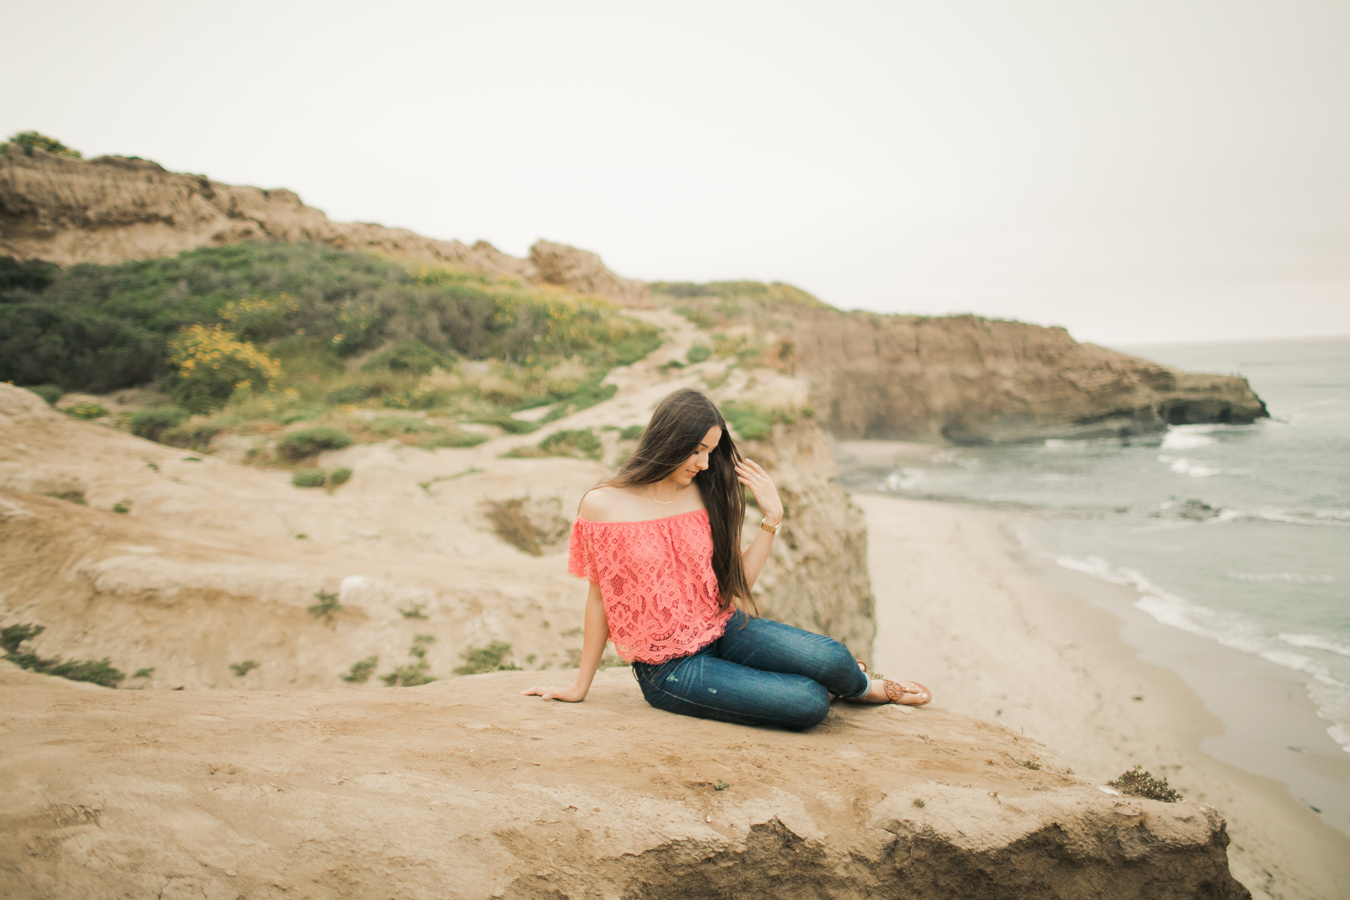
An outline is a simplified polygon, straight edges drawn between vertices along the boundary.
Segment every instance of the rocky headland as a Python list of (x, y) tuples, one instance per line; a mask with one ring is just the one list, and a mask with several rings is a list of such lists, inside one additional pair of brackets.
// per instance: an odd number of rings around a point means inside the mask
[[(1241, 380), (1189, 375), (1071, 340), (1062, 330), (964, 317), (924, 318), (843, 313), (795, 291), (771, 299), (662, 293), (608, 271), (595, 254), (541, 241), (526, 259), (373, 225), (333, 223), (288, 191), (233, 187), (131, 158), (0, 153), (0, 254), (59, 263), (118, 263), (246, 242), (317, 245), (440, 268), (424, 281), (348, 298), (257, 294), (211, 312), (238, 347), (276, 351), (287, 388), (228, 396), (146, 439), (128, 433), (137, 414), (172, 400), (163, 384), (64, 396), (58, 410), (32, 392), (0, 383), (0, 620), (11, 660), (100, 661), (116, 692), (1, 664), (0, 884), (9, 896), (344, 897), (383, 892), (408, 897), (1246, 897), (1228, 871), (1226, 822), (1212, 806), (1119, 796), (1022, 734), (957, 710), (835, 707), (824, 725), (805, 737), (662, 715), (646, 706), (626, 668), (604, 670), (586, 703), (570, 707), (517, 696), (520, 687), (568, 680), (580, 650), (583, 587), (565, 575), (566, 535), (579, 498), (625, 456), (659, 398), (677, 387), (700, 387), (724, 405), (745, 451), (776, 477), (791, 520), (756, 588), (766, 615), (834, 636), (871, 661), (878, 619), (864, 515), (838, 486), (829, 436), (898, 436), (963, 443), (1142, 433), (1185, 421), (1248, 422), (1265, 410)], [(555, 339), (541, 322), (555, 313), (601, 326), (612, 315), (660, 337), (622, 362), (574, 345), (542, 363), (508, 343)], [(476, 356), (455, 344), (450, 300), (517, 328)], [(278, 449), (318, 422), (359, 435), (289, 463)], [(112, 317), (191, 308), (190, 298), (145, 289)], [(15, 303), (41, 314), (44, 298), (27, 287)], [(363, 332), (369, 344), (345, 357), (333, 348)], [(487, 276), (461, 291), (458, 271)], [(310, 332), (283, 318), (302, 307)], [(307, 471), (328, 489), (297, 488)]]

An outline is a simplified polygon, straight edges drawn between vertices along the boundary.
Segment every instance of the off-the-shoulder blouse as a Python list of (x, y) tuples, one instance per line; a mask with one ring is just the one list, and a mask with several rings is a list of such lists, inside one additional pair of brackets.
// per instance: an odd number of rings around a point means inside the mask
[(577, 516), (570, 538), (569, 573), (600, 584), (611, 638), (619, 655), (626, 660), (655, 663), (690, 654), (721, 636), (733, 609), (720, 610), (720, 593), (712, 562), (712, 538), (706, 509), (647, 521), (593, 522)]

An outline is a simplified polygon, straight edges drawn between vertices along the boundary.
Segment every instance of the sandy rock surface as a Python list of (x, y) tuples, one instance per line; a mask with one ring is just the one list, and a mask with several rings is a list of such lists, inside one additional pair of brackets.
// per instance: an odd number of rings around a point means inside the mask
[(407, 898), (582, 897), (1244, 897), (1225, 869), (1223, 820), (1209, 807), (1111, 796), (1070, 774), (1040, 746), (1000, 728), (932, 709), (835, 705), (825, 724), (803, 735), (670, 716), (646, 706), (628, 671), (609, 670), (582, 705), (547, 703), (516, 693), (539, 679), (534, 673), (498, 673), (392, 692), (137, 693), (9, 686), (0, 713), (0, 874), (7, 896), (310, 897), (398, 896)]

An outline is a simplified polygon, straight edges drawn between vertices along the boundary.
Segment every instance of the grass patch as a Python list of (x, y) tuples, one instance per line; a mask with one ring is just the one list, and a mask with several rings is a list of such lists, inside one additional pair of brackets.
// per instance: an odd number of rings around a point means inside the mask
[(645, 426), (639, 425), (634, 425), (621, 429), (619, 436), (621, 440), (630, 441), (635, 441), (640, 440), (645, 431)]
[(697, 364), (705, 361), (712, 356), (712, 349), (709, 345), (702, 343), (694, 343), (686, 354), (686, 358), (689, 364)]
[(137, 411), (132, 416), (130, 423), (131, 432), (136, 435), (159, 443), (165, 433), (175, 428), (188, 418), (189, 412), (177, 406), (160, 406)]
[(484, 502), (485, 513), (496, 534), (504, 541), (531, 555), (541, 556), (544, 548), (560, 540), (567, 534), (569, 523), (561, 516), (556, 502), (534, 501), (529, 498), (515, 498), (502, 501), (490, 500)]
[(100, 404), (87, 402), (73, 404), (61, 411), (74, 418), (84, 420), (91, 420), (101, 418), (109, 415), (109, 410)]
[(405, 618), (410, 619), (417, 619), (424, 620), (428, 618), (423, 611), (426, 605), (425, 603), (412, 603), (407, 609), (400, 607), (398, 609), (399, 613)]
[(155, 671), (155, 667), (146, 667), (139, 669), (134, 673), (133, 678), (147, 678), (152, 677)]
[(392, 672), (380, 678), (389, 686), (411, 687), (433, 682), (437, 680), (429, 674), (429, 664), (425, 659), (428, 646), (436, 641), (434, 635), (418, 634), (414, 638), (408, 652), (415, 662), (397, 668)]
[(323, 618), (326, 623), (331, 623), (335, 614), (341, 611), (342, 607), (338, 599), (338, 594), (319, 589), (314, 595), (319, 602), (307, 607), (307, 612), (315, 618)]
[(131, 500), (124, 499), (116, 503), (112, 506), (111, 511), (118, 514), (129, 514), (131, 507)]
[(772, 431), (775, 424), (792, 424), (803, 418), (810, 418), (813, 412), (808, 408), (797, 409), (773, 408), (764, 408), (751, 403), (732, 400), (722, 404), (720, 408), (726, 420), (741, 438), (747, 440), (763, 440), (772, 436)]
[(21, 652), (19, 648), (22, 643), (35, 637), (45, 630), (45, 626), (29, 624), (8, 626), (0, 631), (0, 647), (8, 661), (24, 669), (47, 675), (96, 684), (114, 689), (125, 677), (125, 673), (111, 665), (108, 656), (101, 660), (69, 661), (42, 657), (32, 652)]
[(80, 505), (87, 505), (87, 500), (83, 490), (75, 489), (65, 491), (44, 493), (44, 496)]
[(27, 389), (40, 397), (50, 406), (54, 406), (64, 394), (60, 387), (52, 384), (43, 384), (41, 385), (29, 386)]
[(229, 667), (237, 677), (244, 677), (250, 671), (261, 666), (255, 661), (250, 659), (244, 660), (238, 663), (230, 664)]
[(1124, 794), (1143, 797), (1166, 802), (1177, 802), (1183, 799), (1182, 794), (1169, 786), (1166, 777), (1158, 778), (1138, 765), (1108, 783), (1112, 787), (1116, 788)]
[(352, 444), (352, 438), (347, 432), (334, 428), (321, 426), (295, 431), (287, 434), (277, 443), (277, 451), (280, 456), (293, 462), (301, 461), (324, 451), (342, 449)]
[(372, 655), (353, 664), (347, 672), (339, 676), (343, 682), (361, 684), (367, 683), (378, 665), (379, 655)]
[(519, 670), (519, 667), (512, 662), (505, 661), (505, 657), (511, 652), (511, 644), (500, 641), (493, 641), (486, 647), (469, 647), (461, 653), (461, 657), (465, 660), (465, 664), (455, 668), (454, 673), (461, 675), (470, 675), (496, 671)]

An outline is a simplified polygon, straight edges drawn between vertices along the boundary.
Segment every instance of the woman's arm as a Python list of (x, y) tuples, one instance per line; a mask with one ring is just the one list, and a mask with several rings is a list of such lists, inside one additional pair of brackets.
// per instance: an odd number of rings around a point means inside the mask
[[(750, 460), (745, 460), (737, 466), (738, 481), (750, 488), (764, 517), (765, 524), (776, 527), (783, 519), (783, 506), (773, 481), (758, 464)], [(743, 551), (742, 562), (748, 586), (753, 587), (770, 554), (774, 534), (760, 529), (751, 545)]]
[(577, 679), (572, 687), (563, 689), (548, 689), (537, 687), (522, 691), (523, 695), (539, 695), (545, 700), (555, 699), (570, 702), (580, 702), (587, 695), (609, 638), (609, 630), (600, 585), (591, 581), (586, 606), (584, 620), (584, 640)]

